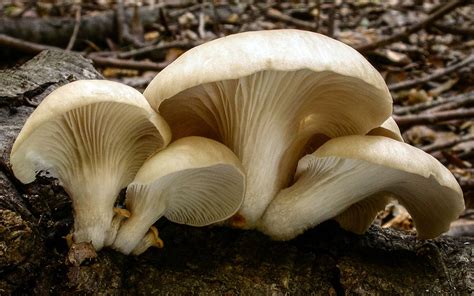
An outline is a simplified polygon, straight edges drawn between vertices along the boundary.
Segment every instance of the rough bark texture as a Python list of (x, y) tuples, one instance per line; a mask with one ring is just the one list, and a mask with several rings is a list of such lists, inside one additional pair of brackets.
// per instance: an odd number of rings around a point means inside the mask
[[(2, 104), (0, 108), (0, 151), (1, 155), (0, 188), (0, 294), (36, 294), (41, 295), (78, 293), (82, 294), (125, 295), (146, 294), (169, 295), (197, 294), (214, 295), (458, 295), (469, 295), (474, 292), (473, 277), (474, 239), (441, 237), (435, 240), (419, 241), (406, 233), (374, 226), (362, 237), (342, 231), (334, 222), (327, 222), (290, 242), (274, 242), (259, 233), (215, 227), (193, 228), (162, 221), (157, 224), (165, 244), (165, 249), (153, 249), (138, 257), (127, 257), (110, 250), (101, 250), (97, 259), (78, 267), (65, 264), (68, 249), (64, 237), (69, 231), (73, 221), (69, 198), (54, 181), (40, 177), (31, 185), (22, 185), (15, 180), (9, 168), (8, 155), (13, 141), (33, 107), (25, 106), (24, 93), (34, 94), (29, 99), (43, 98), (45, 90), (49, 91), (71, 80), (101, 78), (88, 61), (77, 55), (68, 55), (61, 52), (44, 52), (17, 70), (0, 73), (0, 96)], [(23, 76), (17, 73), (35, 74)]]

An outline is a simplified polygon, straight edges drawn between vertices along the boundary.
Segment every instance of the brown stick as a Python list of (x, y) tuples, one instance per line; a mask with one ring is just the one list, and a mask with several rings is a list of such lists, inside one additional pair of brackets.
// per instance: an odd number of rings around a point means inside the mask
[(464, 0), (454, 0), (449, 2), (444, 6), (431, 14), (422, 21), (411, 26), (401, 32), (385, 38), (383, 38), (375, 42), (356, 47), (357, 50), (363, 53), (377, 48), (385, 46), (392, 43), (396, 42), (405, 38), (411, 34), (416, 32), (422, 29), (431, 24), (435, 21), (441, 18), (461, 5), (466, 1)]
[[(167, 62), (157, 63), (146, 61), (120, 60), (122, 59), (106, 57), (91, 54), (85, 57), (92, 59), (96, 66), (100, 66), (105, 67), (105, 66), (122, 68), (128, 69), (160, 71), (169, 64)], [(0, 34), (0, 45), (1, 45), (16, 49), (23, 52), (31, 54), (36, 54), (44, 50), (63, 50), (63, 49), (55, 47), (39, 44), (17, 39), (15, 38)]]
[(448, 98), (438, 98), (437, 100), (419, 103), (414, 105), (401, 107), (395, 106), (394, 109), (394, 115), (403, 115), (411, 113), (426, 112), (436, 112), (443, 111), (456, 108), (463, 106), (469, 105), (470, 103), (474, 103), (474, 91), (462, 94)]
[(470, 56), (458, 63), (452, 65), (440, 70), (436, 71), (433, 73), (417, 79), (405, 81), (398, 83), (392, 84), (388, 86), (389, 90), (396, 91), (402, 89), (408, 88), (431, 81), (448, 74), (453, 72), (463, 67), (467, 66), (474, 61), (474, 54), (471, 54)]
[(455, 119), (461, 119), (470, 118), (474, 116), (474, 108), (469, 109), (464, 109), (459, 110), (445, 111), (433, 113), (427, 113), (415, 115), (398, 116), (394, 115), (393, 117), (394, 119), (400, 127), (406, 127), (415, 125), (426, 124), (432, 124), (444, 121)]
[(122, 58), (129, 58), (140, 55), (146, 54), (154, 51), (158, 51), (171, 48), (184, 48), (186, 49), (194, 47), (200, 44), (202, 44), (202, 42), (185, 41), (177, 40), (179, 41), (165, 42), (160, 42), (159, 44), (147, 46), (142, 48), (131, 50), (126, 52), (120, 53), (117, 54), (117, 57)]
[(81, 11), (82, 7), (80, 3), (76, 5), (75, 19), (75, 23), (74, 27), (73, 32), (66, 48), (66, 51), (71, 51), (74, 46), (80, 28), (81, 20)]
[(305, 21), (297, 19), (287, 15), (276, 9), (270, 8), (265, 12), (265, 15), (271, 19), (287, 23), (303, 29), (309, 30), (313, 31), (317, 29), (317, 25), (310, 22)]
[(422, 147), (421, 148), (424, 152), (430, 153), (451, 147), (460, 143), (461, 143), (474, 140), (474, 135), (470, 134), (452, 140), (440, 143), (436, 143)]
[(470, 37), (474, 36), (474, 30), (473, 28), (465, 27), (457, 27), (443, 24), (439, 23), (435, 23), (434, 26), (437, 29), (445, 33), (453, 34), (455, 35), (472, 36)]

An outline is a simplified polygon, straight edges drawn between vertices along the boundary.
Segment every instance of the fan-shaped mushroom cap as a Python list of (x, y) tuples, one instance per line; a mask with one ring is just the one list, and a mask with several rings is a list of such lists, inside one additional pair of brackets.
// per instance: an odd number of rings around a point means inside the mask
[(73, 238), (77, 242), (91, 241), (96, 249), (101, 249), (113, 216), (113, 206), (120, 189), (126, 187), (133, 179), (136, 173), (147, 157), (157, 150), (166, 146), (171, 137), (169, 128), (162, 118), (153, 111), (142, 94), (130, 87), (114, 82), (99, 80), (85, 80), (71, 83), (59, 88), (46, 97), (25, 123), (13, 146), (10, 160), (15, 175), (23, 184), (32, 182), (39, 171), (48, 171), (53, 176), (58, 178), (72, 199), (75, 216), (75, 221)]
[(174, 222), (196, 226), (205, 226), (228, 218), (236, 212), (242, 203), (245, 190), (245, 177), (239, 160), (230, 149), (216, 141), (200, 137), (186, 137), (172, 143), (166, 148), (147, 160), (137, 174), (135, 179), (128, 187), (127, 192), (126, 205), (131, 213), (130, 218), (125, 221), (120, 228), (115, 241), (113, 247), (126, 254), (132, 253), (138, 254), (146, 250), (146, 248), (136, 248), (154, 222), (163, 216)]
[[(392, 195), (389, 193), (379, 193), (370, 198), (367, 198), (359, 202), (352, 205), (343, 212), (334, 218), (339, 223), (342, 228), (360, 234), (364, 233), (368, 229), (379, 212), (385, 209), (386, 205), (392, 200)], [(404, 142), (398, 126), (393, 118), (389, 117), (380, 127), (371, 130), (367, 135), (382, 136), (390, 138), (402, 142)]]
[(346, 225), (354, 224), (353, 230), (364, 230), (366, 218), (363, 213), (373, 213), (372, 208), (380, 206), (388, 196), (397, 199), (409, 212), (413, 218), (420, 238), (433, 238), (448, 230), (450, 222), (457, 218), (464, 207), (462, 191), (452, 174), (432, 156), (416, 148), (389, 138), (377, 136), (347, 136), (329, 140), (311, 155), (307, 155), (300, 160), (297, 171), (297, 180), (294, 185), (280, 192), (270, 205), (265, 213), (261, 226), (262, 231), (278, 239), (290, 239), (301, 233), (306, 229), (334, 217), (358, 202), (362, 216), (356, 215), (354, 210), (342, 219)]
[(233, 150), (242, 162), (247, 178), (247, 189), (244, 202), (239, 212), (243, 217), (247, 228), (253, 227), (277, 192), (288, 185), (306, 143), (314, 134), (321, 134), (331, 138), (351, 134), (364, 134), (381, 125), (390, 115), (392, 100), (382, 77), (357, 51), (340, 42), (316, 33), (296, 30), (276, 30), (242, 33), (218, 39), (191, 49), (158, 74), (143, 93), (154, 109), (160, 112), (170, 125), (174, 139), (192, 135), (203, 136), (218, 140)]

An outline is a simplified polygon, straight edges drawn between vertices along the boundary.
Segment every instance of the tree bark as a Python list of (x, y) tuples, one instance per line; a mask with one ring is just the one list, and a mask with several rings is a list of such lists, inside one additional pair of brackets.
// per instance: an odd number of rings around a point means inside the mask
[(0, 294), (107, 294), (144, 294), (171, 295), (194, 294), (217, 295), (415, 295), (469, 295), (474, 292), (473, 279), (473, 239), (442, 237), (435, 240), (419, 241), (413, 235), (398, 231), (372, 226), (366, 234), (359, 236), (341, 230), (335, 222), (327, 222), (288, 242), (275, 242), (257, 232), (216, 227), (192, 228), (161, 220), (156, 224), (165, 243), (164, 249), (151, 249), (139, 257), (125, 256), (112, 250), (101, 250), (97, 259), (78, 266), (69, 266), (65, 263), (68, 250), (65, 238), (73, 223), (71, 204), (66, 194), (54, 180), (40, 177), (33, 184), (21, 185), (14, 177), (9, 166), (8, 157), (11, 146), (23, 123), (34, 108), (32, 102), (39, 102), (46, 93), (71, 80), (101, 78), (87, 60), (76, 54), (47, 50), (17, 69), (0, 72), (0, 163)]

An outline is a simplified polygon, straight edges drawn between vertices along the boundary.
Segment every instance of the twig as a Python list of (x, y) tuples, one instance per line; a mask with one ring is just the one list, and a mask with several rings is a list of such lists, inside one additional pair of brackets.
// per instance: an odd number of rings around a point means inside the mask
[(120, 59), (108, 57), (90, 55), (86, 57), (91, 59), (97, 66), (107, 67), (115, 67), (119, 68), (132, 69), (144, 71), (160, 71), (164, 69), (170, 62), (164, 62), (158, 63), (147, 61), (122, 60)]
[(445, 33), (453, 34), (457, 35), (470, 36), (474, 36), (474, 30), (473, 28), (465, 27), (459, 27), (447, 25), (439, 23), (435, 23), (434, 26), (437, 29)]
[(426, 113), (415, 115), (397, 116), (393, 116), (394, 119), (400, 127), (404, 127), (423, 124), (432, 124), (444, 121), (455, 119), (461, 119), (470, 118), (474, 116), (474, 108), (469, 109), (464, 109), (459, 110), (445, 111), (433, 113)]
[(118, 54), (117, 57), (122, 58), (129, 58), (140, 55), (146, 54), (151, 52), (156, 51), (172, 48), (184, 48), (186, 49), (191, 48), (200, 44), (203, 42), (183, 41), (178, 40), (180, 41), (164, 42), (160, 42), (159, 44), (147, 46), (142, 48), (136, 49), (121, 53)]
[(265, 12), (265, 15), (271, 19), (287, 23), (303, 29), (309, 30), (313, 31), (317, 29), (317, 25), (310, 22), (305, 21), (297, 19), (287, 15), (276, 9), (270, 8)]
[[(120, 59), (100, 56), (98, 55), (91, 54), (86, 56), (86, 57), (91, 59), (97, 66), (106, 66), (122, 68), (128, 69), (160, 71), (170, 63), (167, 62), (158, 63), (146, 61), (120, 60)], [(0, 35), (0, 45), (1, 45), (16, 49), (23, 52), (31, 54), (36, 54), (44, 50), (63, 50), (63, 49), (51, 46), (44, 45), (21, 40), (1, 34)], [(80, 54), (80, 52), (74, 52)]]
[(202, 8), (200, 13), (199, 14), (199, 18), (198, 31), (200, 39), (205, 39), (206, 35), (205, 30), (205, 18), (204, 9)]
[(330, 9), (328, 16), (328, 17), (327, 36), (332, 37), (334, 36), (335, 30), (335, 24), (336, 8), (336, 4), (334, 0), (333, 0), (331, 4)]
[(59, 48), (51, 46), (39, 44), (21, 40), (16, 38), (11, 37), (3, 34), (0, 34), (0, 45), (7, 47), (13, 48), (25, 53), (32, 54), (36, 54), (44, 50), (57, 50), (61, 48)]
[(429, 112), (437, 112), (456, 108), (467, 105), (474, 102), (474, 91), (462, 94), (448, 98), (438, 98), (437, 100), (433, 101), (424, 102), (409, 106), (405, 106), (401, 107), (395, 106), (394, 109), (394, 115), (404, 115), (410, 113), (416, 113), (424, 111)]
[(440, 143), (436, 143), (428, 145), (420, 148), (427, 153), (431, 153), (437, 151), (454, 146), (460, 143), (461, 143), (474, 140), (474, 135), (470, 134), (452, 140)]
[(464, 0), (454, 0), (449, 2), (444, 6), (434, 12), (424, 19), (424, 20), (409, 27), (404, 31), (368, 44), (356, 47), (357, 50), (361, 52), (366, 52), (396, 42), (405, 38), (411, 34), (416, 32), (422, 29), (431, 24), (435, 21), (441, 18), (461, 5), (466, 1)]
[(470, 56), (458, 63), (452, 65), (440, 70), (436, 71), (433, 73), (416, 79), (405, 81), (398, 83), (392, 84), (388, 86), (389, 90), (394, 91), (402, 89), (408, 88), (431, 81), (448, 74), (453, 72), (465, 66), (467, 66), (474, 61), (474, 54), (471, 54)]
[(82, 9), (80, 1), (79, 2), (76, 7), (75, 18), (75, 23), (74, 27), (73, 32), (66, 48), (66, 51), (71, 51), (74, 46), (80, 28), (81, 20), (81, 11)]

